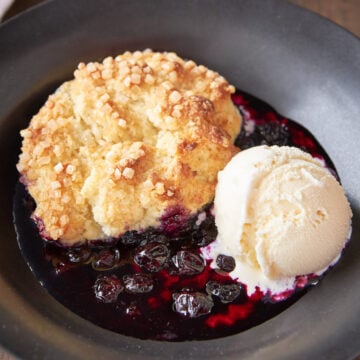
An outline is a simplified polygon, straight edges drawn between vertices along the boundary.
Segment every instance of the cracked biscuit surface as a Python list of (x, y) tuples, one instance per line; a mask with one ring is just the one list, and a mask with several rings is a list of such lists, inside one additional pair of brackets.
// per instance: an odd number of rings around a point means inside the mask
[(23, 138), (22, 150), (17, 167), (28, 190), (37, 204), (33, 216), (42, 223), (45, 237), (71, 245), (87, 240), (104, 239), (119, 236), (128, 230), (142, 230), (149, 226), (158, 226), (160, 217), (168, 209), (175, 206), (185, 209), (189, 214), (194, 213), (213, 199), (218, 173), (237, 151), (233, 142), (240, 129), (241, 118), (230, 97), (234, 89), (221, 75), (191, 61), (185, 61), (173, 53), (160, 53), (147, 51), (127, 52), (114, 58), (108, 57), (101, 63), (80, 63), (74, 74), (74, 79), (62, 84), (32, 119), (27, 129), (20, 131)]

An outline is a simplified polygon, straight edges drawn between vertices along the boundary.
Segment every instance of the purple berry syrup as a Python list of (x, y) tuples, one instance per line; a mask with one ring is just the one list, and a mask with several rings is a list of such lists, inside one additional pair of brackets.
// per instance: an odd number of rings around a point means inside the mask
[[(210, 262), (202, 259), (200, 249), (215, 240), (217, 233), (210, 203), (199, 211), (199, 215), (190, 219), (187, 212), (177, 207), (169, 209), (162, 218), (160, 229), (150, 228), (141, 233), (131, 230), (119, 238), (105, 244), (99, 241), (73, 248), (65, 248), (56, 243), (41, 238), (41, 230), (30, 217), (35, 205), (24, 186), (19, 182), (14, 199), (14, 219), (20, 248), (33, 273), (50, 294), (70, 310), (97, 325), (124, 335), (145, 339), (176, 341), (213, 339), (238, 333), (257, 325), (277, 315), (299, 299), (318, 279), (311, 276), (297, 277), (296, 288), (275, 296), (263, 294), (260, 290), (248, 297), (245, 284), (240, 284), (230, 278), (227, 273), (233, 269), (234, 263), (232, 257), (222, 256), (216, 259), (217, 269), (210, 268)], [(243, 149), (263, 144), (296, 146), (325, 162), (326, 166), (336, 174), (335, 168), (324, 150), (310, 132), (295, 122), (282, 116), (265, 103), (241, 91), (237, 91), (233, 96), (233, 101), (243, 115), (242, 129), (234, 144)]]

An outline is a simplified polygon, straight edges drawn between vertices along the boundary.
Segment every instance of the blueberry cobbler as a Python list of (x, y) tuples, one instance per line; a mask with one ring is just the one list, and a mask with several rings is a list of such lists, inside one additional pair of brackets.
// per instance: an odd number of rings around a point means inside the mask
[(259, 324), (281, 312), (303, 295), (338, 259), (349, 237), (351, 210), (338, 180), (334, 166), (320, 145), (306, 129), (277, 113), (268, 105), (236, 89), (217, 73), (171, 53), (160, 53), (146, 50), (105, 58), (102, 63), (80, 63), (71, 80), (62, 84), (22, 131), (22, 152), (17, 166), (20, 176), (14, 200), (14, 218), (20, 247), (32, 270), (51, 295), (80, 316), (100, 326), (122, 334), (143, 339), (175, 341), (212, 339), (237, 333)]

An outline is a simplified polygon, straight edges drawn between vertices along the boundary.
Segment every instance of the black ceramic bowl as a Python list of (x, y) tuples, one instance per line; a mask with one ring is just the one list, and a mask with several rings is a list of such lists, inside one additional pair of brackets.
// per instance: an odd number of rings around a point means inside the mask
[[(19, 357), (29, 359), (160, 359), (238, 359), (351, 359), (360, 353), (360, 278), (359, 189), (360, 167), (359, 147), (360, 131), (360, 40), (322, 18), (279, 0), (194, 1), (164, 0), (149, 1), (93, 0), (53, 0), (6, 23), (0, 28), (0, 160), (1, 167), (0, 248), (0, 344)], [(12, 198), (17, 177), (15, 167), (20, 145), (19, 130), (24, 127), (46, 98), (61, 82), (72, 76), (72, 71), (79, 61), (99, 60), (108, 55), (115, 55), (124, 51), (145, 48), (174, 51), (218, 71), (238, 87), (270, 103), (281, 113), (300, 122), (314, 134), (325, 148), (336, 165), (354, 211), (352, 240), (341, 261), (318, 286), (283, 313), (261, 325), (237, 335), (211, 341), (175, 343), (144, 341), (126, 337), (102, 329), (73, 314), (48, 295), (31, 273), (18, 249), (12, 219)]]

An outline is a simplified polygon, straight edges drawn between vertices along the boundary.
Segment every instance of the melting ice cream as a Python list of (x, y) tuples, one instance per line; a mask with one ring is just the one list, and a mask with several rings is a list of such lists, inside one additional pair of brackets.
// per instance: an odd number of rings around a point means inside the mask
[(320, 274), (337, 260), (348, 239), (352, 213), (343, 189), (337, 180), (323, 165), (321, 161), (295, 147), (259, 146), (243, 151), (236, 155), (219, 174), (215, 198), (215, 216), (219, 234), (217, 240), (212, 248), (212, 257), (222, 254), (233, 256), (236, 261), (236, 268), (230, 275), (248, 286), (248, 293), (253, 293), (258, 286), (261, 290), (276, 293), (293, 288), (296, 275)]

